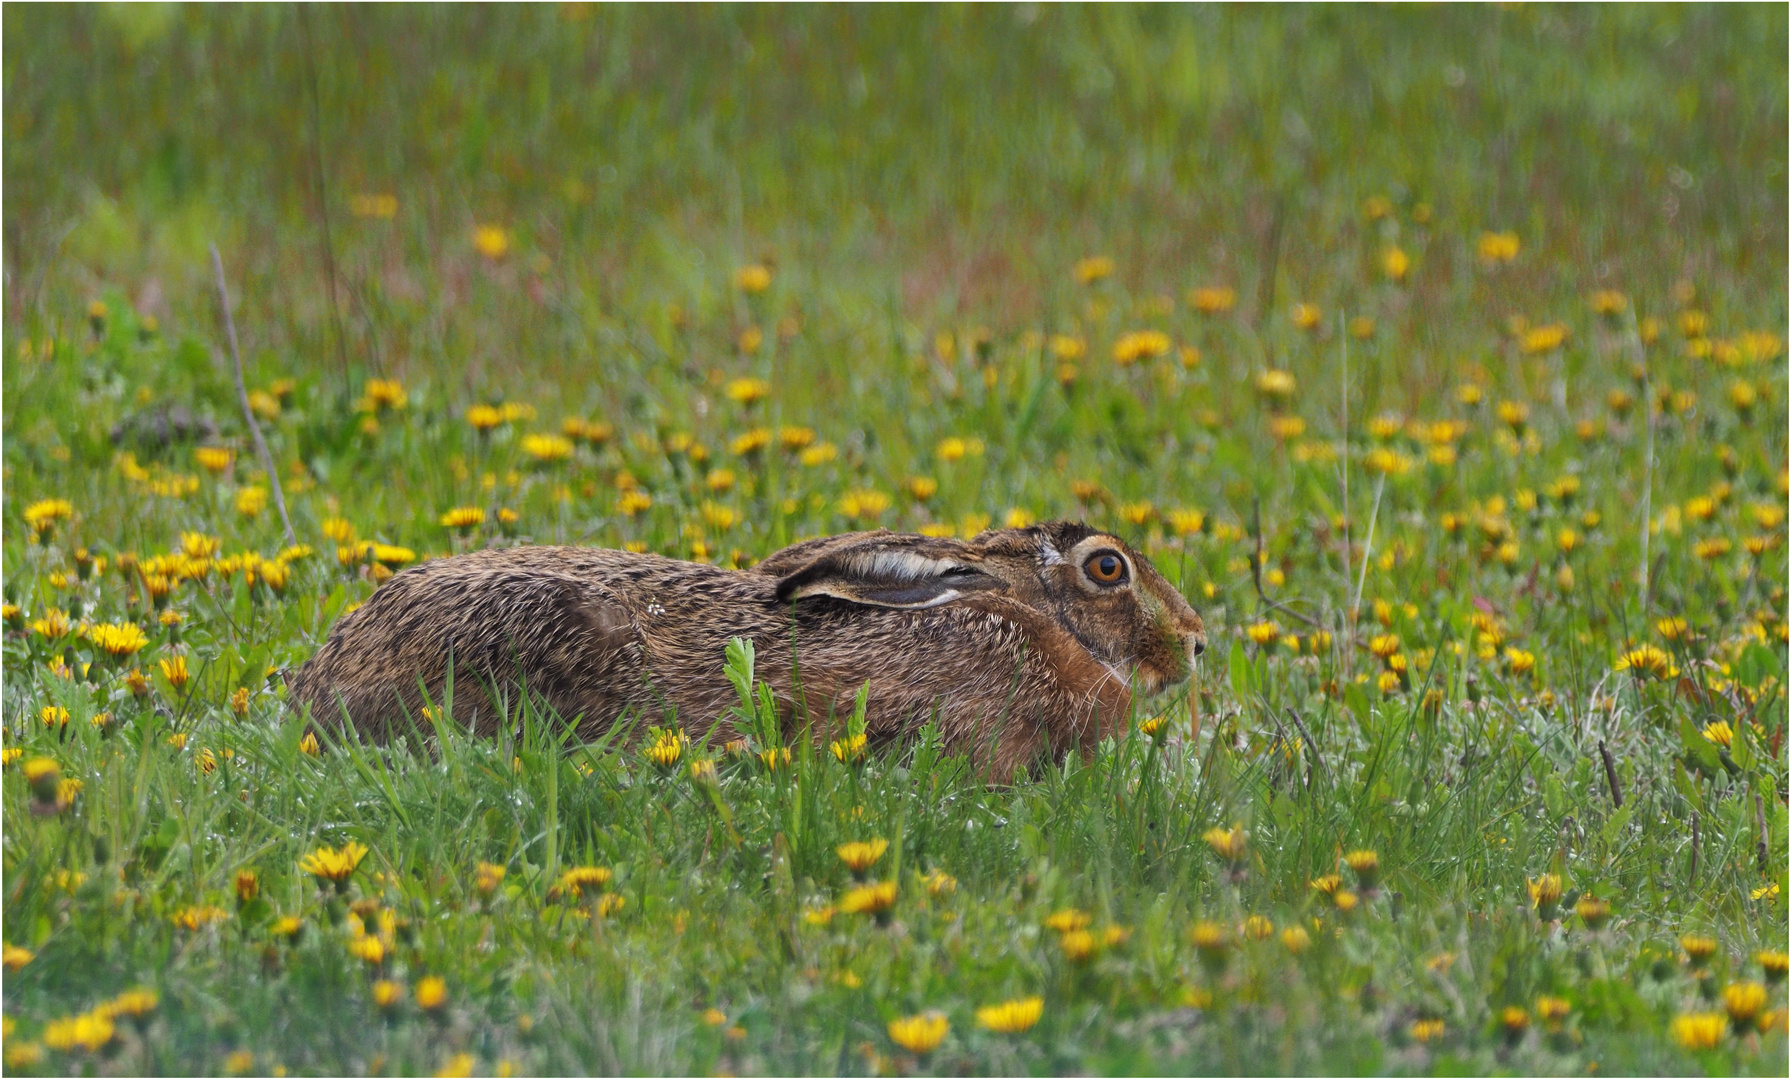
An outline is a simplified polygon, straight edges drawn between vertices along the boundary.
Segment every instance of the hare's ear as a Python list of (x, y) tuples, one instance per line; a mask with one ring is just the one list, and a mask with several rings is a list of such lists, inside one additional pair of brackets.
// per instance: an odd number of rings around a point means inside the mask
[(1005, 581), (967, 562), (942, 552), (928, 553), (879, 540), (825, 553), (780, 580), (775, 594), (781, 603), (815, 596), (827, 596), (855, 603), (888, 608), (921, 609), (945, 604), (969, 593), (1005, 589)]

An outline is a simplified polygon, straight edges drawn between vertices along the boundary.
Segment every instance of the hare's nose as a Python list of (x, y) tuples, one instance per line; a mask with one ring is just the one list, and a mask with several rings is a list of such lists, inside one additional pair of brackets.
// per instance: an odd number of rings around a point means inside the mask
[(1206, 648), (1206, 637), (1203, 633), (1191, 636), (1192, 654), (1196, 657), (1202, 656)]

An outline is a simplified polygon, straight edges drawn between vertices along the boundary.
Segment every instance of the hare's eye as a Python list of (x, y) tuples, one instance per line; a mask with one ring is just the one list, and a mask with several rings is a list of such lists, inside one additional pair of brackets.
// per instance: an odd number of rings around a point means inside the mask
[(1111, 585), (1121, 583), (1126, 577), (1126, 566), (1124, 560), (1116, 553), (1108, 551), (1094, 554), (1084, 564), (1084, 569), (1092, 579), (1099, 583)]

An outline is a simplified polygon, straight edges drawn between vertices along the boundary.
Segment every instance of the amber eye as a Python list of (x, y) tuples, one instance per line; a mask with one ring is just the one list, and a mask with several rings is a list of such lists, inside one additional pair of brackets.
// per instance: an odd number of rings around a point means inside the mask
[(1122, 582), (1126, 575), (1126, 566), (1124, 560), (1116, 553), (1109, 551), (1095, 553), (1084, 564), (1084, 569), (1092, 579), (1099, 583), (1111, 585)]

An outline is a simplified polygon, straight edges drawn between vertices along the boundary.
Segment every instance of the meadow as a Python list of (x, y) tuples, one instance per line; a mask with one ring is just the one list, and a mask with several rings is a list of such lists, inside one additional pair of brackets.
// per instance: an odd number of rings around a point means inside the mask
[[(1787, 1072), (1786, 11), (1771, 7), (634, 8), (569, 5), (510, 7), (4, 7), (3, 1054), (7, 1074), (1046, 1073), (1763, 1074)], [(623, 732), (586, 744), (562, 717), (520, 709), (512, 735), (371, 746), (288, 710), (284, 682), (339, 618), (405, 565), (495, 544), (607, 545), (744, 567), (796, 539), (873, 526), (951, 535), (1063, 516), (1127, 535), (1202, 612), (1212, 641), (1193, 682), (1151, 703), (1097, 753), (991, 787), (926, 731), (900, 746), (816, 745), (768, 721), (746, 649), (722, 657), (742, 702), (711, 740)], [(270, 476), (239, 402), (210, 250), (216, 244)]]

